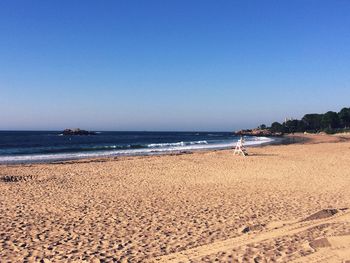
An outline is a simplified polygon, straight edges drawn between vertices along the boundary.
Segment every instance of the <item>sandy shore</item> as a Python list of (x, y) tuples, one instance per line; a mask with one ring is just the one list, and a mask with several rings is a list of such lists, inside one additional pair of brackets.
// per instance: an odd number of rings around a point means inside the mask
[(304, 144), (298, 144), (250, 148), (248, 157), (233, 156), (232, 151), (200, 152), (190, 154), (144, 157), (127, 157), (111, 159), (80, 161), (57, 164), (47, 164), (0, 166), (0, 262), (36, 262), (44, 259), (48, 262), (121, 262), (242, 262), (342, 262), (350, 259), (350, 145), (349, 136), (310, 136)]

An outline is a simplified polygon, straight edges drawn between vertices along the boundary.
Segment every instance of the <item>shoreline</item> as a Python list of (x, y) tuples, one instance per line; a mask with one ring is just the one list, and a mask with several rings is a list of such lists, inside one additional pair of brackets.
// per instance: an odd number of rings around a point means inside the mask
[[(91, 153), (92, 156), (80, 156), (77, 154), (86, 154), (86, 152), (68, 153), (61, 153), (57, 155), (64, 155), (61, 157), (56, 157), (48, 158), (51, 155), (42, 155), (42, 158), (43, 159), (12, 160), (8, 161), (0, 161), (0, 165), (14, 165), (37, 164), (43, 164), (80, 161), (84, 160), (97, 159), (112, 159), (126, 157), (154, 156), (171, 155), (175, 155), (193, 153), (207, 151), (215, 151), (226, 150), (230, 149), (235, 146), (237, 140), (233, 140), (229, 143), (219, 144), (211, 144), (206, 143), (207, 146), (194, 147), (189, 145), (181, 148), (184, 149), (156, 149), (158, 148), (151, 149), (143, 148), (145, 149), (135, 150), (135, 152), (127, 152), (109, 153), (108, 151), (96, 153), (97, 154)], [(280, 141), (280, 138), (274, 137), (259, 137), (253, 137), (254, 140), (249, 140), (246, 141), (247, 147), (258, 147), (263, 145), (267, 145), (277, 143), (276, 140)], [(40, 156), (40, 154), (34, 154), (32, 155), (26, 155), (22, 156), (23, 157), (33, 156)], [(260, 138), (268, 141), (264, 142), (253, 142), (255, 140), (260, 141)], [(15, 156), (7, 156), (13, 158), (21, 157), (13, 155)], [(67, 154), (73, 156), (63, 156)]]
[[(55, 165), (60, 164), (64, 164), (87, 163), (116, 161), (124, 159), (131, 159), (148, 158), (166, 156), (177, 156), (191, 154), (198, 154), (224, 151), (222, 152), (233, 151), (235, 144), (234, 142), (231, 148), (204, 149), (188, 150), (183, 150), (164, 152), (160, 152), (153, 154), (124, 155), (112, 156), (107, 156), (87, 158), (68, 159), (51, 161), (52, 160), (44, 161), (27, 162), (7, 163), (0, 163), (0, 169), (2, 165), (3, 166), (25, 166), (53, 164)], [(337, 134), (333, 135), (319, 134), (311, 134), (295, 133), (294, 135), (290, 134), (277, 137), (270, 137), (275, 140), (269, 142), (263, 143), (256, 145), (250, 145), (245, 148), (262, 148), (272, 146), (280, 146), (296, 144), (301, 144), (299, 145), (308, 144), (331, 143), (336, 143), (341, 142), (350, 141), (350, 134)]]

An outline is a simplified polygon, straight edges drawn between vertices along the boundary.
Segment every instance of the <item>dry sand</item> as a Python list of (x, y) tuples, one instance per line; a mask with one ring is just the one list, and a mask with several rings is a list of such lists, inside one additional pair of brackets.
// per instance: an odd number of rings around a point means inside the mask
[(306, 136), (313, 139), (303, 144), (249, 148), (250, 157), (233, 156), (232, 151), (200, 152), (191, 154), (145, 157), (136, 157), (68, 162), (59, 164), (47, 164), (0, 166), (0, 262), (34, 262), (42, 260), (56, 262), (129, 262), (340, 262), (350, 259), (350, 186), (350, 143), (345, 136)]

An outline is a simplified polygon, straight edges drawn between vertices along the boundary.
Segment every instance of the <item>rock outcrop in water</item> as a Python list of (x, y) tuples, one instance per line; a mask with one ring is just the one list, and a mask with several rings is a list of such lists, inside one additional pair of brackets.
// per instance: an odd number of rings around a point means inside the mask
[(64, 135), (96, 135), (96, 133), (94, 132), (83, 130), (82, 130), (78, 128), (74, 129), (66, 129), (61, 133)]

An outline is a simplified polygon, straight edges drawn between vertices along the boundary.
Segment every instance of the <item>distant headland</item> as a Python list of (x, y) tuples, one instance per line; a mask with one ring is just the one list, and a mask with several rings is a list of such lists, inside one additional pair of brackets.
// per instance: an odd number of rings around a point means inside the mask
[(342, 108), (339, 112), (329, 111), (323, 114), (312, 113), (310, 114), (305, 114), (301, 120), (290, 118), (286, 118), (283, 123), (273, 122), (270, 127), (269, 127), (264, 124), (255, 129), (242, 130), (234, 132), (237, 135), (267, 136), (280, 136), (284, 134), (292, 134), (297, 132), (308, 133), (319, 133), (323, 132), (329, 134), (339, 133), (344, 132), (350, 132), (350, 107), (348, 108)]

